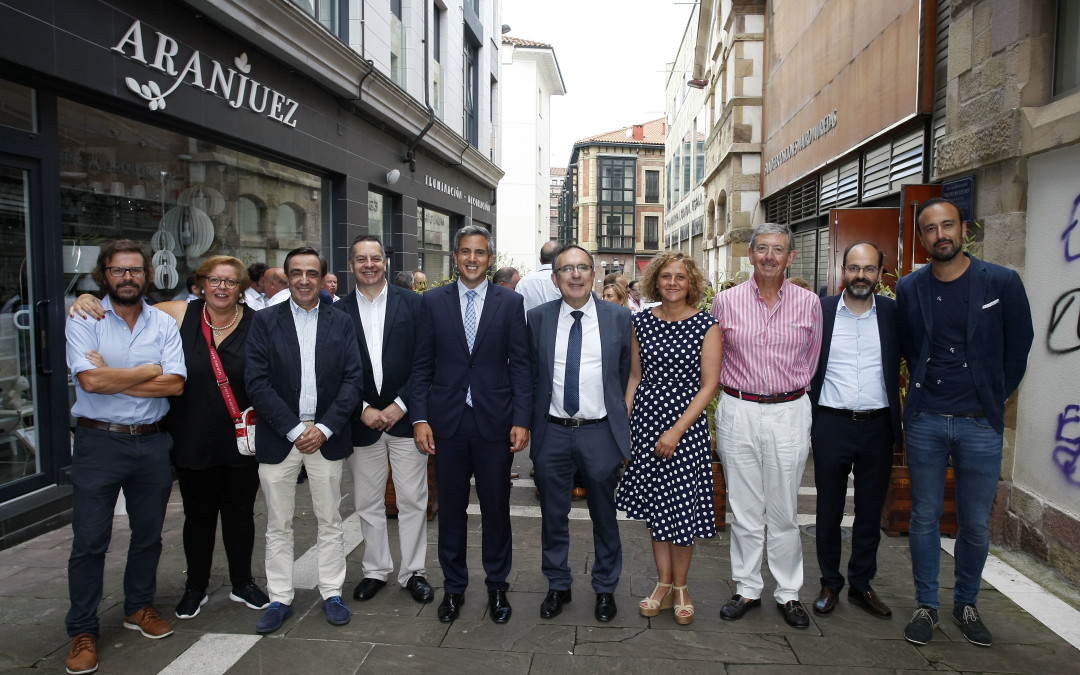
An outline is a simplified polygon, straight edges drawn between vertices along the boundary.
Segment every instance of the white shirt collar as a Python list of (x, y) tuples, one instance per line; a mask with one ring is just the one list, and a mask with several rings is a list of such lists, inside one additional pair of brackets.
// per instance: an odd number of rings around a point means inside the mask
[[(597, 311), (594, 296), (591, 293), (585, 305), (583, 305), (580, 309), (584, 314), (590, 318), (595, 317)], [(569, 315), (575, 309), (564, 300), (560, 304), (560, 314), (559, 318), (562, 319)]]
[(374, 300), (370, 300), (362, 293), (359, 285), (355, 287), (355, 292), (359, 301), (366, 302), (370, 304), (374, 304), (380, 300), (386, 298), (388, 294), (388, 288), (389, 284), (384, 277), (381, 290)]
[(481, 300), (485, 300), (489, 284), (488, 280), (486, 278), (474, 289), (469, 289), (459, 278), (456, 282), (458, 288), (459, 300), (464, 299), (468, 290), (475, 290)]
[(319, 302), (317, 301), (314, 307), (310, 310), (306, 310), (299, 306), (290, 295), (289, 301), (292, 313), (295, 315), (310, 315), (313, 313), (318, 311), (319, 307)]
[[(866, 313), (860, 314), (856, 314), (847, 307), (845, 300), (847, 290), (846, 288), (842, 291), (840, 301), (838, 302), (837, 313), (838, 314), (843, 311), (852, 316), (860, 317), (866, 315)], [(870, 310), (868, 310), (871, 314), (876, 313), (876, 293), (872, 293), (871, 296), (872, 302)]]

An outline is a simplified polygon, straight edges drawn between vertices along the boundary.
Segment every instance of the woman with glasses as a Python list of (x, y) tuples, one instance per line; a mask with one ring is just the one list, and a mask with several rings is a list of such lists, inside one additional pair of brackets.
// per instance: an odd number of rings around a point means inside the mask
[[(183, 619), (195, 618), (206, 601), (219, 516), (232, 589), (229, 598), (253, 609), (265, 609), (270, 600), (253, 580), (251, 566), (255, 532), (254, 504), (259, 487), (258, 467), (254, 457), (238, 454), (233, 421), (217, 382), (203, 326), (208, 330), (240, 411), (250, 406), (244, 384), (245, 341), (255, 313), (239, 302), (251, 282), (242, 261), (230, 256), (212, 256), (200, 265), (195, 274), (199, 298), (190, 302), (183, 300), (158, 303), (153, 307), (174, 317), (179, 327), (189, 376), (182, 396), (170, 398), (170, 410), (164, 421), (174, 440), (173, 458), (183, 501), (185, 517), (183, 540), (187, 566), (186, 590), (176, 608), (176, 617)], [(101, 319), (104, 315), (99, 301), (91, 295), (79, 296), (70, 312)]]
[(716, 319), (696, 306), (704, 297), (707, 282), (692, 260), (681, 253), (664, 253), (651, 260), (641, 284), (647, 298), (660, 304), (632, 315), (633, 333), (630, 376), (625, 399), (630, 412), (632, 458), (617, 492), (616, 505), (632, 518), (646, 520), (659, 579), (653, 591), (638, 604), (641, 616), (656, 617), (661, 610), (673, 608), (676, 623), (683, 625), (693, 622), (694, 609), (686, 583), (695, 540), (716, 536), (710, 437), (705, 411), (718, 387), (721, 356), (721, 341)]

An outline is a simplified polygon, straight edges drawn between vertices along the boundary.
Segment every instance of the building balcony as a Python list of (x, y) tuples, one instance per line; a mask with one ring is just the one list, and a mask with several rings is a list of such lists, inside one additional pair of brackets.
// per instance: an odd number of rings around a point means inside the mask
[(597, 240), (597, 251), (601, 253), (633, 253), (635, 249), (635, 242), (633, 236), (610, 236), (600, 235)]

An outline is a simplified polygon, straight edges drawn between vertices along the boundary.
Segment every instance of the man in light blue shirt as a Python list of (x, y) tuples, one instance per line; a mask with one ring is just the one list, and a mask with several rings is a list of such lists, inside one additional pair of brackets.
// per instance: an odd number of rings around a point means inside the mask
[(891, 610), (869, 585), (876, 573), (876, 555), (880, 540), (880, 518), (891, 471), (893, 443), (900, 437), (899, 374), (899, 353), (895, 301), (873, 294), (882, 274), (884, 256), (874, 244), (858, 243), (848, 247), (843, 256), (843, 273), (846, 289), (839, 295), (822, 299), (823, 335), (820, 360), (810, 393), (813, 410), (812, 442), (817, 494), (816, 525), (817, 554), (821, 575), (821, 591), (812, 608), (817, 616), (831, 615), (846, 580), (840, 571), (842, 521), (850, 472), (854, 472), (855, 519), (853, 524), (847, 578), (849, 601), (877, 618), (890, 618)]
[(73, 542), (68, 567), (70, 608), (65, 621), (72, 643), (67, 662), (68, 673), (92, 672), (97, 666), (96, 642), (99, 632), (97, 609), (102, 597), (104, 563), (111, 536), (112, 516), (119, 492), (123, 488), (128, 507), (131, 532), (124, 582), (124, 626), (154, 640), (172, 635), (172, 628), (152, 607), (156, 586), (156, 573), (161, 550), (161, 532), (172, 483), (170, 455), (172, 439), (159, 423), (169, 408), (168, 397), (182, 394), (187, 372), (178, 329), (173, 318), (151, 307), (142, 299), (153, 277), (151, 261), (139, 245), (129, 240), (117, 240), (104, 249), (91, 276), (107, 294), (103, 301), (104, 319), (73, 317), (67, 321), (67, 361), (77, 393), (72, 413), (77, 419), (71, 469), (73, 492)]

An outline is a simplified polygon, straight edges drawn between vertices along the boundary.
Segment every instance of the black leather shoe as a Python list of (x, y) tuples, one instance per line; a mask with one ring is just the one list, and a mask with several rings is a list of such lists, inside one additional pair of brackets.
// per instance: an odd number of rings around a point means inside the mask
[(747, 599), (736, 593), (721, 609), (720, 617), (726, 620), (733, 621), (741, 619), (750, 608), (760, 607), (761, 603), (760, 598), (756, 599)]
[(617, 615), (617, 607), (612, 593), (597, 593), (596, 604), (594, 614), (595, 618), (601, 622), (609, 622)]
[(858, 591), (853, 588), (849, 588), (848, 597), (849, 602), (858, 606), (870, 614), (877, 617), (886, 619), (891, 618), (892, 614), (891, 610), (879, 597), (873, 589), (869, 589), (865, 591)]
[(405, 585), (405, 589), (408, 590), (414, 600), (419, 603), (424, 604), (431, 602), (434, 596), (433, 589), (424, 577), (418, 574), (413, 574), (408, 580)]
[(541, 605), (540, 612), (541, 619), (550, 619), (555, 617), (561, 613), (563, 604), (569, 604), (572, 600), (572, 594), (570, 589), (564, 590), (557, 590), (553, 589), (548, 591), (547, 595)]
[(834, 611), (838, 600), (838, 596), (837, 592), (823, 585), (819, 595), (813, 604), (813, 609), (814, 613), (822, 616), (830, 614)]
[(386, 585), (386, 581), (372, 578), (364, 578), (358, 583), (353, 592), (353, 598), (357, 600), (367, 600), (372, 599), (376, 595), (378, 591)]
[(445, 593), (444, 597), (437, 610), (438, 620), (443, 623), (449, 623), (454, 621), (459, 616), (460, 610), (464, 603), (464, 593)]
[(809, 624), (809, 616), (802, 604), (797, 599), (786, 603), (777, 603), (777, 608), (783, 615), (786, 622), (792, 627), (803, 629), (808, 628)]
[(489, 592), (489, 602), (490, 616), (492, 621), (497, 624), (504, 624), (508, 622), (512, 613), (512, 609), (508, 600), (506, 590), (494, 590)]

